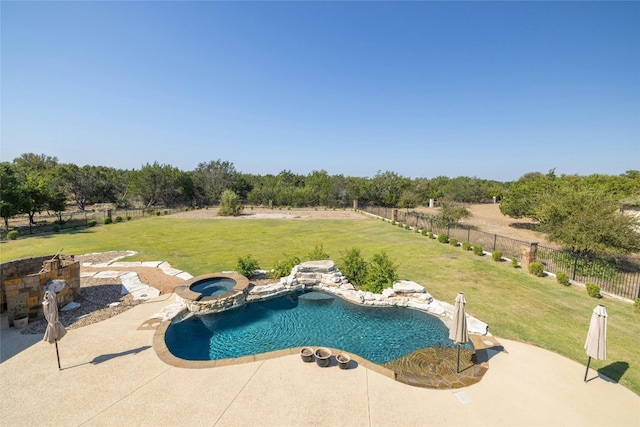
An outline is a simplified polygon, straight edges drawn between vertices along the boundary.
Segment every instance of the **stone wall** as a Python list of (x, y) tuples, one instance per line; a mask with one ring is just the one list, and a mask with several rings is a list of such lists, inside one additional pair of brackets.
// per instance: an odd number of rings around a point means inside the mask
[[(278, 283), (250, 288), (246, 299), (248, 302), (273, 298), (296, 291), (303, 288), (324, 291), (358, 304), (374, 306), (392, 306), (407, 307), (423, 311), (439, 317), (447, 323), (451, 320), (454, 308), (452, 304), (436, 300), (430, 295), (422, 285), (411, 281), (401, 280), (396, 281), (391, 288), (385, 289), (380, 295), (356, 289), (334, 265), (333, 260), (324, 261), (311, 261), (305, 262), (293, 268), (290, 275), (282, 278)], [(467, 315), (467, 319), (469, 332), (480, 335), (488, 335), (488, 325), (472, 316)]]
[(194, 300), (186, 299), (177, 294), (177, 301), (180, 303), (185, 305), (190, 312), (201, 314), (216, 313), (224, 311), (243, 305), (245, 302), (245, 294), (240, 291), (233, 292), (214, 297), (206, 297), (196, 301)]
[(14, 307), (24, 304), (28, 310), (30, 318), (38, 318), (43, 316), (41, 304), (46, 285), (53, 280), (63, 280), (66, 284), (62, 290), (56, 294), (59, 305), (64, 305), (74, 300), (75, 293), (79, 293), (80, 287), (80, 263), (76, 261), (73, 255), (61, 256), (48, 255), (48, 256), (30, 258), (7, 262), (0, 265), (0, 310), (4, 310), (5, 306), (9, 314), (9, 320), (12, 321)]

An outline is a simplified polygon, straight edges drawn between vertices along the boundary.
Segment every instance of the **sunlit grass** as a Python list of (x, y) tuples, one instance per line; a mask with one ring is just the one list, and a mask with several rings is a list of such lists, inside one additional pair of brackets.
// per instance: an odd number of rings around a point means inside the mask
[(608, 313), (608, 361), (593, 361), (592, 366), (640, 394), (640, 347), (637, 340), (640, 335), (640, 316), (634, 313), (631, 304), (608, 298), (599, 301), (589, 297), (580, 286), (561, 287), (552, 277), (536, 278), (521, 269), (514, 269), (509, 262), (496, 263), (488, 256), (481, 257), (377, 220), (290, 220), (269, 219), (233, 220), (217, 219), (203, 220), (181, 219), (161, 216), (90, 228), (79, 231), (24, 238), (0, 244), (0, 260), (4, 261), (55, 253), (76, 254), (120, 250), (133, 250), (139, 253), (128, 260), (165, 260), (175, 267), (195, 275), (234, 269), (238, 257), (251, 254), (263, 268), (268, 268), (285, 255), (303, 257), (320, 243), (338, 265), (346, 249), (357, 247), (367, 260), (376, 252), (385, 251), (396, 262), (399, 277), (421, 283), (437, 299), (452, 302), (458, 292), (465, 292), (468, 311), (490, 325), (490, 332), (497, 336), (530, 343), (553, 351), (582, 363), (588, 359), (583, 348), (592, 310), (600, 302), (605, 303)]

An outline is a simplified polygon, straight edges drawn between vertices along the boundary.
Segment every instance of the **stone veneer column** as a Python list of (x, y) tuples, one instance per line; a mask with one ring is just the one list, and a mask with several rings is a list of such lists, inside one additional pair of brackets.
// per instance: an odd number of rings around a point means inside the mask
[(398, 217), (398, 209), (393, 208), (391, 214), (391, 221), (396, 221), (397, 223)]
[(536, 257), (538, 242), (523, 242), (521, 250), (521, 258), (520, 263), (522, 268), (526, 269), (530, 263), (535, 261)]
[(358, 200), (354, 199), (353, 202), (353, 210), (356, 211), (358, 210)]

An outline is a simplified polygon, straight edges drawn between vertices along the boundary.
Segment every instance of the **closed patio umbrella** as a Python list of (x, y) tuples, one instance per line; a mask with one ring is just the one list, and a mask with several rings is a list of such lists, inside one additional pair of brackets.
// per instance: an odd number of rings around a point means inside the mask
[(469, 339), (465, 309), (466, 300), (465, 299), (463, 293), (459, 293), (455, 300), (452, 323), (449, 334), (449, 338), (457, 344), (458, 348), (457, 373), (460, 373), (460, 346), (466, 343)]
[(588, 356), (588, 360), (584, 380), (586, 382), (589, 367), (591, 359), (602, 360), (606, 360), (606, 343), (607, 321), (607, 313), (605, 308), (601, 303), (593, 310), (586, 340), (584, 347)]
[(44, 315), (48, 323), (43, 340), (50, 343), (55, 343), (58, 366), (60, 370), (61, 368), (58, 348), (57, 341), (63, 337), (66, 333), (64, 326), (59, 322), (57, 301), (55, 292), (51, 291), (46, 291), (43, 301), (43, 309)]

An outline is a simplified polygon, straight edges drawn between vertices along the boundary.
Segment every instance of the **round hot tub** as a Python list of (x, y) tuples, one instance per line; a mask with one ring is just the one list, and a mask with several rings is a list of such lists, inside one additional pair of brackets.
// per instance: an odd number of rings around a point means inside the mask
[(225, 294), (232, 291), (237, 283), (233, 278), (227, 277), (213, 277), (197, 281), (188, 287), (193, 292), (200, 293), (203, 297), (208, 296), (215, 296)]
[(176, 288), (176, 293), (180, 302), (184, 302), (190, 312), (201, 313), (206, 313), (223, 311), (244, 304), (249, 281), (246, 277), (236, 273), (214, 273), (196, 277), (186, 281), (183, 285)]

